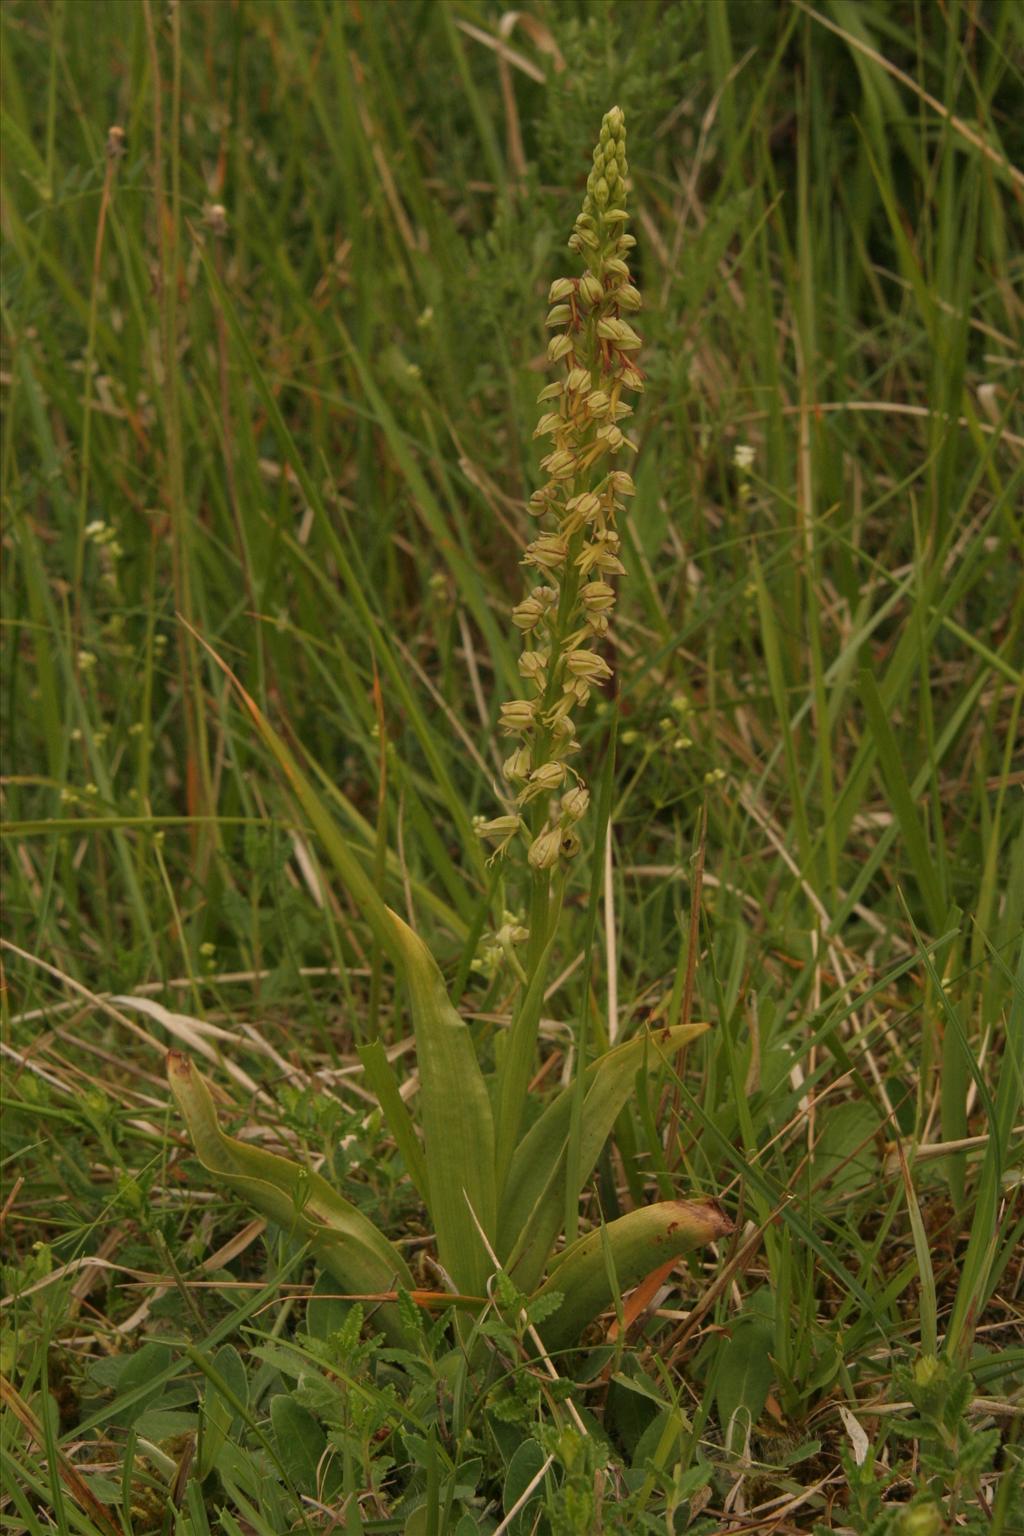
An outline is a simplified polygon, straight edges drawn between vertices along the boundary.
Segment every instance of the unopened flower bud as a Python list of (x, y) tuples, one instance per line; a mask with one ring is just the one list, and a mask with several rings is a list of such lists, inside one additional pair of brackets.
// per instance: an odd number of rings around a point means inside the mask
[(566, 388), (571, 392), (577, 392), (585, 388), (589, 388), (591, 377), (588, 369), (581, 367), (574, 367), (569, 372), (566, 378)]
[(606, 582), (599, 579), (584, 582), (581, 588), (580, 595), (585, 610), (589, 613), (600, 613), (609, 610), (615, 604), (615, 590)]
[(526, 651), (520, 657), (518, 663), (518, 670), (523, 679), (534, 682), (541, 691), (545, 684), (547, 655), (539, 651)]
[(517, 803), (525, 805), (542, 794), (549, 793), (561, 787), (565, 780), (566, 770), (564, 763), (549, 760), (533, 771), (525, 787), (517, 797)]
[(604, 289), (600, 279), (588, 271), (580, 281), (580, 294), (586, 304), (592, 307), (600, 302), (604, 297)]
[(557, 449), (542, 459), (541, 463), (546, 472), (554, 479), (563, 479), (570, 478), (576, 471), (577, 461), (575, 455), (567, 449)]
[(626, 497), (636, 496), (636, 486), (631, 476), (626, 471), (616, 470), (609, 475), (609, 484), (615, 495)]
[(597, 322), (597, 331), (599, 336), (614, 343), (621, 350), (629, 351), (638, 349), (642, 344), (640, 338), (634, 330), (624, 321), (608, 315)]
[(566, 512), (576, 512), (583, 521), (588, 521), (596, 515), (600, 508), (600, 501), (597, 495), (591, 492), (587, 492), (572, 498), (566, 503)]
[(529, 731), (534, 722), (535, 708), (533, 702), (526, 700), (513, 700), (502, 703), (499, 720), (499, 727), (504, 734), (514, 735)]
[(566, 769), (564, 764), (556, 761), (551, 761), (541, 765), (530, 774), (530, 785), (541, 792), (548, 792), (561, 786), (565, 779)]
[(549, 362), (557, 362), (573, 353), (573, 343), (571, 337), (564, 333), (551, 338), (548, 346), (547, 354)]
[(528, 546), (522, 563), (536, 566), (545, 569), (556, 569), (563, 565), (568, 555), (568, 545), (558, 534), (542, 534)]
[(558, 412), (548, 412), (541, 417), (533, 433), (534, 438), (545, 436), (553, 433), (565, 425), (564, 420)]
[(606, 661), (595, 653), (585, 649), (571, 650), (566, 657), (566, 664), (570, 673), (575, 677), (588, 682), (598, 682), (608, 680), (612, 675), (612, 670)]
[(559, 860), (563, 833), (556, 827), (544, 831), (535, 838), (528, 851), (528, 859), (530, 866), (536, 870), (551, 869)]
[(946, 1373), (945, 1363), (932, 1354), (923, 1354), (915, 1361), (913, 1372), (914, 1385), (918, 1387), (930, 1387), (937, 1380), (942, 1381)]
[(525, 744), (515, 749), (503, 763), (502, 771), (505, 778), (511, 782), (523, 781), (528, 777), (531, 770), (531, 749), (529, 745)]
[(604, 390), (599, 389), (591, 392), (586, 398), (585, 404), (590, 416), (599, 417), (607, 413), (610, 408), (610, 398)]
[(574, 290), (575, 286), (574, 279), (563, 277), (553, 281), (549, 289), (548, 304), (555, 304), (567, 298)]
[(538, 394), (536, 403), (541, 404), (560, 397), (564, 391), (564, 386), (563, 381), (559, 380), (545, 386)]
[(553, 307), (548, 314), (545, 322), (546, 328), (553, 328), (570, 323), (572, 312), (569, 304), (560, 304)]
[(517, 628), (526, 633), (532, 631), (543, 616), (545, 610), (543, 604), (532, 594), (514, 607), (512, 611), (513, 622)]
[(577, 822), (584, 816), (589, 805), (590, 794), (588, 789), (583, 784), (577, 784), (563, 795), (561, 799), (561, 807), (563, 815), (571, 822)]

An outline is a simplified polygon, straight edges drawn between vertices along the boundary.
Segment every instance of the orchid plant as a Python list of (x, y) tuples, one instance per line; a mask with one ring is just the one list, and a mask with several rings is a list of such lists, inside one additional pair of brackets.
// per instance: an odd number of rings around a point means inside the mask
[[(490, 1080), (425, 942), (383, 900), (295, 757), (236, 679), (231, 680), (306, 817), (408, 992), (419, 1072), (418, 1124), (413, 1121), (380, 1041), (359, 1048), (366, 1074), (436, 1234), (437, 1258), (455, 1304), (478, 1314), (488, 1305), (492, 1279), (500, 1271), (538, 1319), (546, 1348), (570, 1347), (616, 1296), (678, 1255), (722, 1236), (731, 1225), (713, 1201), (670, 1200), (653, 1203), (561, 1245), (572, 1212), (641, 1070), (657, 1068), (708, 1027), (695, 1022), (638, 1034), (577, 1066), (578, 1080), (555, 1093), (539, 1113), (528, 1113), (541, 1010), (557, 933), (566, 868), (581, 850), (579, 831), (591, 794), (577, 763), (576, 715), (612, 676), (612, 664), (599, 649), (609, 633), (617, 577), (624, 576), (616, 518), (635, 486), (625, 463), (637, 449), (621, 425), (632, 413), (625, 396), (644, 388), (636, 357), (641, 343), (628, 318), (641, 308), (641, 298), (630, 277), (624, 116), (617, 106), (604, 116), (583, 205), (568, 244), (584, 270), (555, 280), (550, 291), (548, 359), (559, 375), (542, 389), (536, 435), (552, 441), (541, 463), (547, 477), (528, 504), (539, 526), (523, 557), (531, 583), (511, 615), (524, 643), (519, 662), (524, 696), (501, 704), (499, 728), (512, 744), (504, 766), (508, 805), (476, 829), (528, 884), (528, 918), (504, 936), (524, 948), (511, 1027)], [(376, 1299), (375, 1325), (395, 1344), (404, 1341), (408, 1314), (398, 1297), (419, 1295), (403, 1254), (366, 1216), (311, 1169), (223, 1133), (209, 1089), (187, 1058), (171, 1052), (168, 1077), (199, 1158), (212, 1177), (302, 1242), (347, 1295)]]

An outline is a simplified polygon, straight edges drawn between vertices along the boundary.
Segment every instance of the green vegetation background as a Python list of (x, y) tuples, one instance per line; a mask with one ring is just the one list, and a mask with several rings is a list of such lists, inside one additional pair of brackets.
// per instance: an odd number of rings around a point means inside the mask
[[(1020, 1102), (1024, 1050), (1021, 389), (1024, 9), (1013, 3), (532, 3), (517, 14), (488, 3), (12, 3), (4, 7), (3, 499), (5, 1376), (11, 1384), (3, 1481), (10, 1530), (128, 1530), (324, 1530), (342, 1506), (348, 1530), (493, 1531), (549, 1453), (524, 1529), (722, 1529), (747, 1510), (745, 1529), (1013, 1530), (1022, 1396)], [(679, 1014), (692, 949), (695, 1017), (713, 1020), (683, 1079), (638, 1096), (602, 1169), (591, 1217), (681, 1189), (721, 1198), (738, 1224), (737, 1243), (688, 1274), (576, 1390), (593, 1434), (570, 1451), (562, 1407), (523, 1371), (500, 1389), (451, 1385), (439, 1333), (418, 1364), (381, 1361), (333, 1303), (303, 1303), (312, 1272), (204, 1184), (168, 1109), (160, 1055), (173, 1042), (208, 1056), (237, 1125), (304, 1149), (415, 1255), (419, 1213), (353, 1065), (356, 1041), (409, 1033), (361, 917), (331, 883), (256, 737), (192, 629), (233, 667), (270, 718), (307, 751), (341, 823), (394, 906), (414, 914), (486, 1047), (502, 1020), (508, 978), (470, 963), (515, 890), (494, 887), (468, 828), (495, 808), (496, 710), (516, 679), (509, 611), (520, 592), (547, 284), (561, 273), (600, 115), (616, 100), (627, 114), (647, 390), (638, 413), (638, 494), (625, 530), (614, 696), (592, 712), (582, 743), (595, 771), (618, 711), (613, 847), (593, 967), (579, 964), (589, 863), (569, 901), (553, 1022), (592, 1012), (595, 1037)], [(566, 1065), (564, 1023), (546, 1033), (553, 1082)], [(707, 807), (703, 891), (692, 923), (701, 808)], [(209, 1460), (216, 1424), (232, 1453)]]

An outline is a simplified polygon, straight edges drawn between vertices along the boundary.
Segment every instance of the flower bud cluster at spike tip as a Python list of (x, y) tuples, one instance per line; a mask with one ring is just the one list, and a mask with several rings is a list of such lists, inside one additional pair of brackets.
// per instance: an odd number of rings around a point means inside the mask
[(504, 773), (516, 817), (502, 817), (480, 829), (503, 853), (522, 836), (528, 844), (528, 863), (535, 872), (551, 870), (580, 846), (573, 826), (586, 812), (590, 792), (567, 760), (578, 748), (573, 713), (612, 678), (612, 666), (597, 649), (607, 639), (616, 594), (610, 578), (624, 574), (615, 520), (636, 487), (625, 464), (636, 449), (621, 424), (633, 413), (623, 394), (643, 390), (643, 376), (636, 359), (641, 339), (626, 316), (635, 317), (643, 302), (629, 275), (628, 257), (636, 241), (625, 232), (627, 167), (624, 113), (615, 106), (604, 116), (581, 210), (567, 245), (584, 263), (581, 275), (558, 277), (548, 291), (546, 356), (559, 376), (539, 393), (540, 416), (534, 436), (542, 444), (544, 483), (531, 495), (527, 509), (540, 525), (521, 562), (536, 579), (511, 614), (524, 646), (518, 669), (529, 696), (502, 705), (499, 729), (521, 742), (505, 762)]

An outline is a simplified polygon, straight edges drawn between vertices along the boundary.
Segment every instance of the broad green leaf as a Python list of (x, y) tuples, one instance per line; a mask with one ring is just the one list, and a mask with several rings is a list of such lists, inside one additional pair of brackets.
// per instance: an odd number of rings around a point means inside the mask
[(760, 1418), (774, 1375), (771, 1353), (775, 1329), (771, 1320), (754, 1312), (748, 1312), (740, 1317), (720, 1352), (715, 1392), (717, 1409), (727, 1449), (735, 1452), (742, 1449), (748, 1431)]
[[(547, 1460), (544, 1450), (536, 1440), (526, 1439), (518, 1446), (511, 1459), (505, 1479), (502, 1494), (502, 1502), (506, 1518), (537, 1476)], [(528, 1532), (534, 1530), (536, 1519), (536, 1506), (543, 1495), (543, 1478), (537, 1485), (536, 1489), (514, 1518), (508, 1529), (513, 1533)]]
[(313, 1290), (306, 1303), (305, 1328), (310, 1337), (323, 1341), (342, 1328), (353, 1307), (360, 1304), (351, 1302), (338, 1295), (338, 1284), (325, 1272), (317, 1277)]
[[(171, 1352), (167, 1345), (158, 1341), (148, 1341), (132, 1355), (115, 1358), (119, 1367), (112, 1379), (117, 1391), (117, 1397), (109, 1406), (109, 1421), (119, 1427), (129, 1427), (159, 1402), (164, 1392), (163, 1383), (157, 1380), (165, 1370), (171, 1358)], [(152, 1383), (151, 1388), (136, 1400), (122, 1407), (121, 1398), (146, 1387), (146, 1383)]]
[(198, 1415), (193, 1411), (157, 1407), (146, 1411), (134, 1421), (133, 1428), (138, 1435), (148, 1440), (158, 1443), (182, 1435), (195, 1435), (199, 1422)]
[(299, 1404), (287, 1393), (279, 1393), (270, 1402), (270, 1415), (279, 1456), (291, 1480), (300, 1492), (312, 1496), (317, 1495), (320, 1463), (327, 1445), (326, 1435), (314, 1416)]
[[(357, 1208), (340, 1196), (319, 1175), (291, 1161), (228, 1136), (220, 1129), (209, 1089), (186, 1057), (173, 1051), (168, 1054), (168, 1077), (200, 1161), (217, 1179), (293, 1237), (308, 1244), (315, 1257), (339, 1282), (344, 1292), (367, 1297), (394, 1290), (397, 1285), (412, 1288), (412, 1277), (400, 1253)], [(386, 1303), (374, 1314), (375, 1324), (395, 1343), (405, 1339), (396, 1303)]]
[[(203, 1398), (202, 1421), (203, 1428), (199, 1446), (198, 1469), (199, 1482), (204, 1481), (214, 1467), (235, 1416), (234, 1407), (212, 1382), (208, 1382)], [(214, 1368), (225, 1381), (237, 1399), (245, 1405), (248, 1401), (248, 1382), (244, 1365), (236, 1347), (227, 1343), (218, 1351), (213, 1360)]]
[(396, 914), (385, 908), (392, 926), (391, 947), (398, 947), (409, 991), (421, 1084), (420, 1099), (431, 1216), (437, 1235), (440, 1261), (460, 1292), (484, 1297), (488, 1278), (494, 1269), (478, 1230), (477, 1221), (493, 1245), (496, 1222), (493, 1121), (490, 1100), (469, 1029), (450, 1002), (440, 971), (422, 940)]
[(613, 1302), (611, 1272), (612, 1268), (621, 1292), (629, 1289), (668, 1260), (729, 1234), (733, 1225), (717, 1205), (709, 1201), (663, 1201), (636, 1210), (586, 1235), (557, 1257), (548, 1278), (534, 1295), (543, 1296), (552, 1291), (560, 1291), (564, 1298), (561, 1308), (539, 1330), (548, 1349), (573, 1347), (587, 1325)]
[[(566, 1158), (575, 1088), (571, 1084), (553, 1099), (522, 1140), (515, 1153), (501, 1203), (498, 1249), (499, 1258), (513, 1270), (516, 1284), (528, 1294), (540, 1279), (562, 1222), (565, 1205)], [(589, 1177), (618, 1116), (630, 1095), (636, 1073), (649, 1052), (653, 1062), (660, 1062), (662, 1054), (672, 1055), (709, 1028), (708, 1024), (696, 1023), (639, 1035), (609, 1050), (587, 1068), (581, 1128), (577, 1195)]]
[(813, 1163), (815, 1182), (823, 1191), (822, 1198), (831, 1203), (838, 1203), (879, 1180), (881, 1175), (880, 1161), (875, 1143), (879, 1128), (879, 1117), (871, 1105), (862, 1101), (852, 1101), (834, 1106), (824, 1118), (820, 1137), (814, 1148)]

